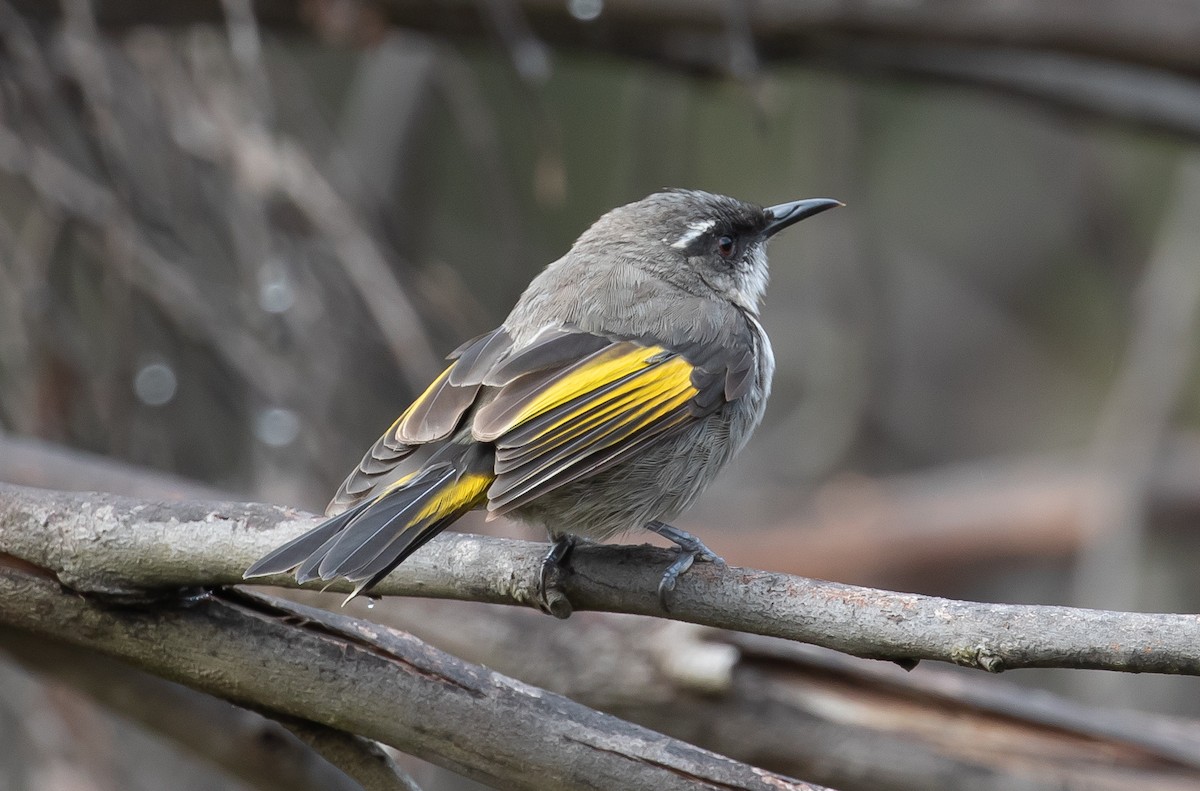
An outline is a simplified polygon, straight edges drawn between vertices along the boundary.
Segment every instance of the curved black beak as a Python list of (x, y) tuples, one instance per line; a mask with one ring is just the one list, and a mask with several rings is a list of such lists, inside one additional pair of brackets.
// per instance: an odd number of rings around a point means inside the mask
[(815, 198), (789, 202), (769, 207), (765, 210), (769, 218), (769, 222), (763, 232), (763, 238), (768, 238), (781, 230), (802, 220), (832, 208), (845, 205), (839, 201), (825, 198)]

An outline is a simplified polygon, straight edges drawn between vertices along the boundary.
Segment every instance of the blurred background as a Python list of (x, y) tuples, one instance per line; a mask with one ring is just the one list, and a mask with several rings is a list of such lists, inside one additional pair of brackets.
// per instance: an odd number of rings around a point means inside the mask
[[(781, 237), (772, 247), (772, 285), (763, 315), (779, 364), (766, 423), (733, 467), (679, 523), (733, 563), (894, 589), (981, 600), (1188, 613), (1200, 609), (1200, 370), (1200, 221), (1200, 3), (1148, 2), (1129, 9), (1018, 1), (978, 10), (951, 3), (785, 5), (594, 0), (413, 3), (331, 0), (150, 4), (129, 0), (69, 0), (56, 4), (0, 1), (0, 479), (44, 487), (157, 492), (212, 493), (320, 510), (347, 471), (461, 341), (497, 325), (530, 278), (605, 210), (666, 186), (702, 188), (764, 203), (828, 195), (848, 204)], [(71, 689), (0, 659), (0, 789), (247, 787), (176, 752)], [(1200, 718), (1200, 685), (1193, 679), (1022, 670), (1003, 681), (1041, 687), (1097, 709)], [(534, 538), (518, 527), (474, 521), (463, 529)], [(426, 771), (425, 788), (474, 788)]]

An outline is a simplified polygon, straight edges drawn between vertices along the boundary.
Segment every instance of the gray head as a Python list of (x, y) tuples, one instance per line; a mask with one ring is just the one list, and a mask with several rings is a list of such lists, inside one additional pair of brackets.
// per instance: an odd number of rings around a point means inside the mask
[(615, 258), (646, 271), (658, 279), (694, 294), (716, 294), (748, 310), (757, 311), (768, 280), (766, 244), (775, 233), (803, 219), (842, 204), (832, 199), (807, 199), (766, 207), (703, 191), (674, 189), (654, 194), (606, 213), (576, 241), (572, 251), (596, 260)]

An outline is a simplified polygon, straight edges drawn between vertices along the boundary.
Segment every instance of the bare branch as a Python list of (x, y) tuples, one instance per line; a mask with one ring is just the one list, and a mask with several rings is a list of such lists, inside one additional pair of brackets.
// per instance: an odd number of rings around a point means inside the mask
[[(30, 671), (65, 682), (82, 691), (112, 711), (171, 740), (261, 791), (361, 791), (359, 785), (321, 759), (283, 728), (260, 715), (143, 672), (109, 658), (45, 636), (7, 628), (0, 628), (0, 646)], [(311, 729), (331, 730), (309, 723)]]
[[(866, 661), (811, 646), (651, 618), (592, 612), (561, 623), (529, 610), (458, 602), (389, 600), (369, 608), (359, 601), (346, 608), (353, 614), (408, 631), (440, 648), (607, 712), (742, 761), (837, 788), (904, 790), (1011, 788), (1035, 791), (1078, 787), (1096, 791), (1118, 791), (1135, 785), (1140, 791), (1173, 791), (1200, 782), (1200, 725), (1196, 721), (1086, 706), (1066, 698), (1006, 681), (929, 664), (910, 674), (890, 663)], [(336, 608), (341, 597), (302, 593), (302, 600)], [(987, 750), (980, 750), (979, 733), (990, 733)]]
[[(600, 546), (579, 548), (565, 590), (576, 609), (644, 614), (817, 644), (861, 657), (905, 661), (935, 659), (994, 672), (1021, 667), (1058, 667), (1200, 675), (1200, 615), (1125, 613), (1052, 606), (975, 603), (869, 589), (756, 570), (700, 565), (681, 578), (668, 614), (657, 601), (656, 585), (671, 553), (648, 547)], [(194, 502), (164, 505), (101, 494), (73, 495), (0, 485), (0, 550), (57, 576), (62, 583), (81, 592), (140, 595), (149, 589), (238, 584), (242, 571), (258, 556), (315, 525), (316, 519), (287, 508), (249, 504)], [(410, 595), (532, 605), (544, 544), (443, 533), (376, 588), (380, 595)], [(272, 584), (293, 585), (289, 576), (266, 580)]]
[(1162, 456), (1161, 444), (1167, 439), (1172, 415), (1178, 407), (1195, 355), (1195, 330), (1200, 312), (1200, 270), (1195, 265), (1195, 250), (1200, 243), (1200, 229), (1193, 220), (1200, 209), (1200, 159), (1192, 155), (1180, 168), (1175, 205), (1163, 229), (1156, 253), (1151, 258), (1140, 284), (1132, 333), (1123, 366), (1101, 414), (1092, 449), (1093, 464), (1103, 482), (1092, 501), (1085, 525), (1090, 544), (1085, 546), (1077, 583), (1077, 593), (1118, 606), (1133, 606), (1138, 588), (1135, 559), (1143, 550), (1148, 494), (1156, 459)]
[(609, 716), (432, 649), (411, 636), (380, 626), (255, 594), (230, 591), (151, 607), (114, 607), (65, 591), (52, 579), (32, 566), (0, 557), (0, 622), (37, 634), (54, 637), (117, 657), (148, 671), (238, 703), (304, 718), (383, 742), (483, 781), (500, 782), (508, 790), (616, 788), (653, 791), (699, 789), (772, 791), (817, 788), (727, 759)]
[(310, 721), (280, 716), (277, 720), (297, 737), (357, 781), (364, 791), (421, 791), (420, 787), (387, 753), (378, 743), (343, 731), (314, 723)]
[[(1087, 503), (1098, 496), (1103, 482), (1076, 460), (1047, 457), (1017, 457), (955, 464), (914, 473), (876, 477), (835, 478), (823, 485), (813, 498), (822, 506), (785, 520), (723, 534), (720, 523), (706, 527), (702, 513), (690, 520), (710, 539), (706, 542), (722, 556), (736, 556), (746, 566), (767, 566), (793, 574), (903, 587), (941, 566), (993, 562), (998, 559), (1073, 555), (1083, 542)], [(35, 438), (0, 434), (0, 481), (37, 488), (108, 492), (150, 500), (234, 500), (238, 494)], [(1147, 493), (1155, 517), (1189, 518), (1200, 513), (1200, 436), (1179, 432), (1167, 438), (1154, 465)]]
[(276, 160), (277, 185), (282, 193), (288, 195), (332, 244), (347, 276), (358, 292), (385, 339), (402, 372), (418, 393), (439, 367), (439, 359), (422, 327), (416, 309), (394, 274), (393, 268), (374, 240), (359, 224), (352, 209), (320, 175), (302, 148), (286, 144), (273, 153)]

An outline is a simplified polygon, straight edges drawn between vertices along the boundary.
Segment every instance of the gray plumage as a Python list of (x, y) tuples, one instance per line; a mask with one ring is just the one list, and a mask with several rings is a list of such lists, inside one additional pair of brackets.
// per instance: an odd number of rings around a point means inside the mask
[(579, 237), (569, 252), (536, 276), (501, 327), (464, 344), (450, 356), (452, 364), (371, 448), (329, 505), (330, 521), (259, 560), (245, 575), (257, 576), (295, 569), (300, 579), (347, 577), (364, 590), (464, 512), (479, 507), (540, 526), (555, 538), (567, 533), (603, 540), (628, 529), (671, 520), (691, 504), (748, 439), (762, 417), (771, 386), (775, 359), (757, 315), (768, 281), (766, 243), (777, 230), (838, 204), (826, 199), (798, 201), (768, 208), (704, 192), (672, 189), (610, 211)]

